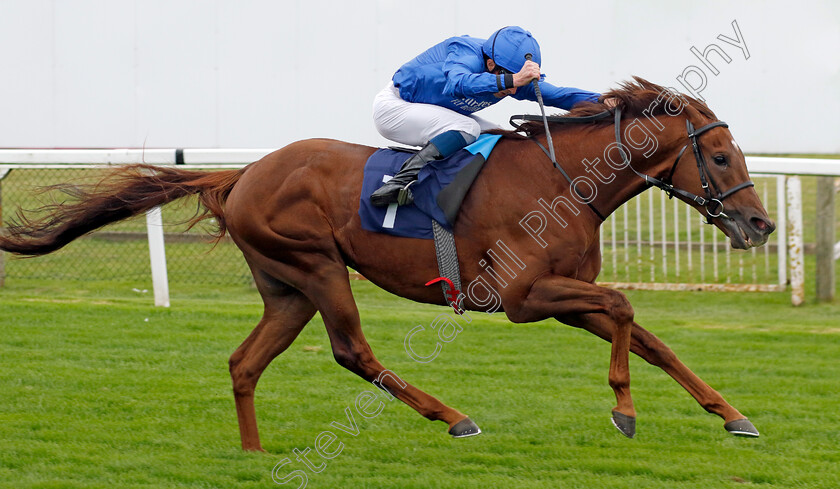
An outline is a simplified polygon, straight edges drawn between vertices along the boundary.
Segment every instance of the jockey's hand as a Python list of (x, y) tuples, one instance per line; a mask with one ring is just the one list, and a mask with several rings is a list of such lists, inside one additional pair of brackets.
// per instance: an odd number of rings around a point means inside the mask
[(530, 84), (535, 79), (539, 79), (540, 75), (540, 66), (536, 63), (530, 60), (527, 60), (520, 71), (513, 75), (514, 87), (521, 87)]

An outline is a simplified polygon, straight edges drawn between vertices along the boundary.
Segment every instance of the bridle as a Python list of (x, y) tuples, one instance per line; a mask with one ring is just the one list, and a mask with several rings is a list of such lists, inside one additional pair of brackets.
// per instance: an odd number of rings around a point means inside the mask
[[(753, 182), (748, 180), (729, 189), (724, 192), (714, 179), (703, 156), (698, 138), (702, 134), (716, 127), (728, 128), (728, 124), (722, 121), (716, 121), (696, 129), (690, 120), (686, 120), (686, 126), (689, 142), (685, 144), (679, 152), (666, 179), (662, 180), (639, 172), (633, 168), (621, 142), (620, 122), (621, 114), (620, 108), (615, 108), (615, 126), (616, 140), (625, 166), (641, 177), (651, 186), (655, 186), (664, 191), (671, 199), (675, 194), (694, 202), (704, 208), (709, 218), (721, 217), (731, 219), (724, 211), (724, 200), (739, 191), (754, 186)], [(695, 158), (702, 187), (705, 193), (705, 198), (674, 186), (672, 180), (678, 164), (689, 145), (692, 147)]]
[[(606, 110), (600, 113), (584, 117), (552, 117), (525, 115), (513, 115), (510, 120), (511, 125), (521, 131), (525, 131), (521, 124), (517, 124), (513, 120), (550, 122), (561, 123), (584, 123), (604, 119), (614, 113), (616, 142), (622, 157), (623, 165), (645, 180), (648, 186), (654, 186), (662, 190), (671, 198), (677, 195), (698, 204), (704, 208), (708, 218), (720, 217), (732, 220), (724, 211), (724, 200), (739, 191), (754, 186), (753, 182), (748, 180), (723, 192), (713, 178), (700, 148), (699, 136), (715, 127), (729, 127), (724, 121), (716, 121), (696, 129), (690, 121), (686, 120), (687, 135), (689, 142), (685, 144), (679, 152), (667, 177), (661, 180), (638, 171), (631, 165), (629, 155), (621, 141), (621, 110), (617, 106), (614, 111)], [(689, 145), (691, 145), (697, 165), (702, 188), (705, 193), (705, 198), (674, 186), (672, 180), (679, 162)], [(570, 184), (573, 191), (578, 192), (573, 181), (548, 150), (536, 139), (532, 138), (549, 158)], [(586, 203), (603, 222), (606, 218), (589, 202)], [(578, 193), (578, 197), (584, 198)]]

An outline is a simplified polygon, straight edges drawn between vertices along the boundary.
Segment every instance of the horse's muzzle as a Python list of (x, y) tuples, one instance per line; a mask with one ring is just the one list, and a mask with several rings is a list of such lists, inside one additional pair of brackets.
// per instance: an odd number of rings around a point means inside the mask
[(775, 223), (768, 219), (757, 215), (746, 217), (738, 211), (727, 211), (728, 218), (722, 217), (718, 218), (725, 233), (730, 239), (731, 246), (736, 249), (748, 249), (752, 247), (760, 246), (766, 243), (770, 235), (776, 228)]

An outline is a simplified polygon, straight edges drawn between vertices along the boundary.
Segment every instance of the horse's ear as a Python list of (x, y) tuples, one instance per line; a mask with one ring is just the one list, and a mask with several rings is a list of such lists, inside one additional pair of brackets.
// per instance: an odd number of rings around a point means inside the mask
[(683, 108), (682, 112), (695, 127), (700, 127), (714, 121), (713, 119), (711, 120), (703, 114), (695, 107), (689, 103), (686, 103)]

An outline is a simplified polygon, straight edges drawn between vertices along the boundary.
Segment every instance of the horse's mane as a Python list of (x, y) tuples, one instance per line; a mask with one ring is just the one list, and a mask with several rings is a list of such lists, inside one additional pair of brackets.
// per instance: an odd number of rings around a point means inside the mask
[[(665, 115), (665, 103), (659, 103), (651, 107), (653, 101), (662, 93), (671, 90), (648, 81), (635, 75), (632, 81), (622, 82), (619, 87), (603, 93), (597, 102), (582, 102), (577, 104), (569, 111), (556, 117), (583, 117), (598, 114), (610, 108), (603, 102), (610, 98), (615, 99), (617, 107), (628, 117), (644, 117), (642, 111), (651, 108), (648, 115)], [(497, 130), (492, 133), (515, 138), (520, 137), (523, 132), (528, 136), (545, 133), (543, 121), (529, 121), (521, 124), (521, 129), (514, 131)], [(718, 119), (708, 106), (699, 100), (683, 94), (679, 94), (684, 101), (706, 117), (713, 120)], [(587, 123), (597, 125), (610, 125), (614, 122), (612, 116)], [(549, 123), (556, 127), (581, 127), (577, 124)]]

